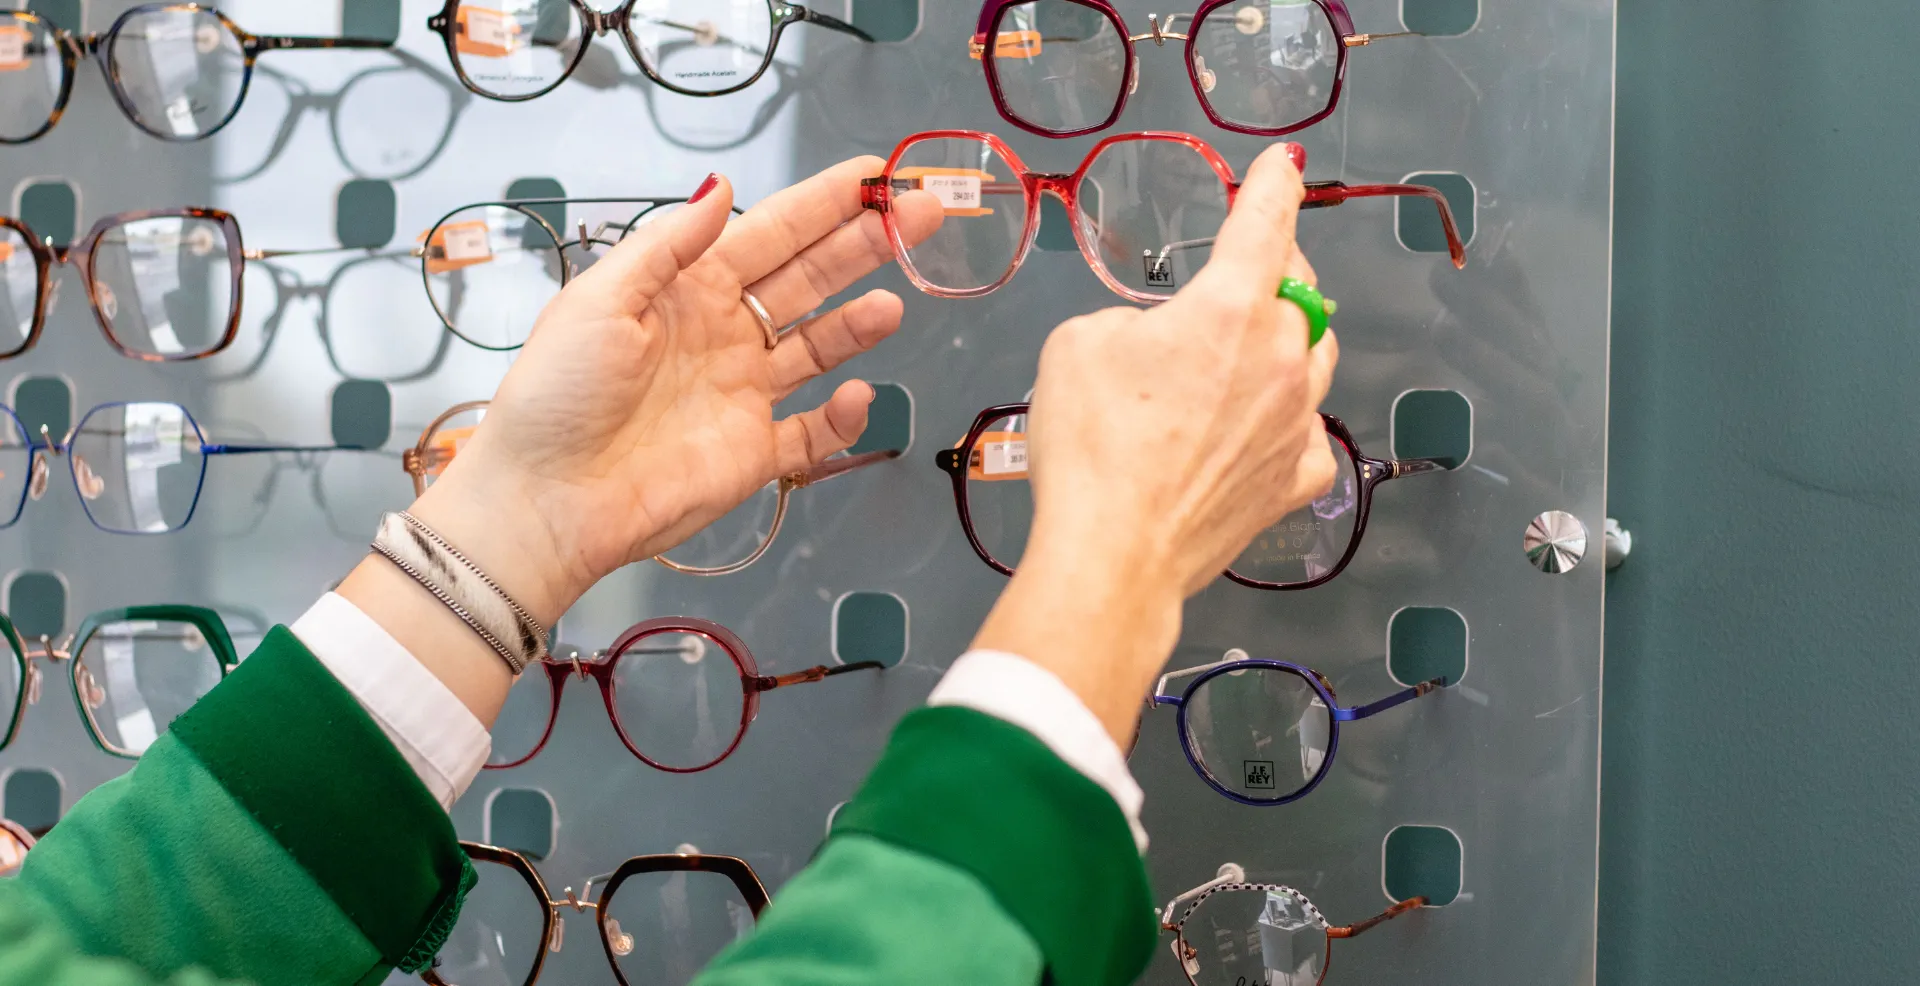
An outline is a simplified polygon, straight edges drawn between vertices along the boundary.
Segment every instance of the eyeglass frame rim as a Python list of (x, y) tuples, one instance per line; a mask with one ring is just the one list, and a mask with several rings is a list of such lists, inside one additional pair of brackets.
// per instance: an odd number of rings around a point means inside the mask
[(631, 27), (631, 15), (640, 0), (630, 0), (605, 12), (588, 7), (580, 0), (567, 0), (581, 34), (577, 52), (551, 84), (530, 93), (509, 96), (488, 92), (474, 83), (461, 63), (456, 43), (458, 10), (468, 0), (445, 0), (440, 13), (428, 17), (427, 29), (440, 36), (457, 80), (476, 96), (502, 102), (524, 102), (547, 95), (571, 78), (595, 38), (607, 33), (617, 33), (629, 56), (651, 82), (675, 93), (695, 97), (715, 97), (742, 91), (760, 80), (772, 64), (780, 40), (788, 26), (802, 22), (818, 23), (873, 44), (873, 36), (849, 23), (818, 12), (805, 5), (778, 0), (766, 0), (771, 27), (766, 53), (759, 67), (745, 81), (721, 90), (690, 90), (667, 81), (640, 54)]
[[(1320, 414), (1328, 436), (1341, 444), (1354, 468), (1357, 483), (1354, 529), (1346, 552), (1330, 570), (1315, 579), (1298, 583), (1273, 583), (1238, 575), (1230, 568), (1221, 573), (1233, 582), (1252, 588), (1270, 591), (1300, 591), (1323, 585), (1340, 575), (1356, 555), (1370, 516), (1374, 488), (1392, 479), (1431, 472), (1451, 471), (1438, 459), (1415, 458), (1392, 460), (1376, 459), (1363, 455), (1344, 421), (1332, 414)], [(975, 531), (968, 499), (968, 462), (972, 450), (989, 425), (1002, 418), (1031, 414), (1031, 402), (1015, 402), (991, 406), (980, 411), (959, 444), (934, 452), (935, 466), (950, 477), (962, 528), (977, 556), (998, 573), (1011, 577), (1015, 570), (993, 557)]]
[[(77, 34), (64, 29), (45, 16), (29, 10), (0, 11), (0, 18), (35, 21), (42, 24), (61, 52), (62, 76), (61, 91), (45, 125), (25, 138), (0, 138), (0, 145), (26, 144), (45, 135), (59, 122), (70, 99), (80, 57), (90, 57), (100, 67), (111, 95), (129, 122), (149, 136), (171, 143), (189, 143), (209, 138), (229, 124), (241, 108), (250, 89), (254, 65), (261, 52), (305, 48), (394, 49), (395, 40), (371, 38), (257, 35), (243, 29), (220, 9), (195, 2), (141, 4), (125, 10), (112, 21), (106, 31), (95, 34)], [(157, 131), (141, 121), (122, 88), (118, 71), (113, 65), (111, 51), (125, 23), (135, 16), (168, 11), (212, 14), (241, 46), (244, 71), (232, 106), (218, 123), (204, 132), (186, 136)]]
[[(1171, 931), (1176, 936), (1171, 945), (1184, 977), (1191, 986), (1200, 986), (1199, 981), (1186, 968), (1186, 951), (1199, 952), (1184, 937), (1185, 926), (1203, 901), (1216, 894), (1249, 891), (1275, 892), (1283, 891), (1295, 897), (1316, 915), (1326, 942), (1316, 986), (1323, 984), (1331, 966), (1331, 948), (1334, 941), (1354, 938), (1380, 924), (1407, 913), (1430, 906), (1430, 900), (1425, 895), (1416, 895), (1394, 903), (1378, 915), (1353, 924), (1334, 926), (1307, 894), (1287, 884), (1253, 882), (1244, 879), (1244, 869), (1230, 862), (1220, 868), (1221, 875), (1179, 895), (1169, 902), (1158, 922), (1161, 931)], [(1171, 919), (1173, 909), (1184, 901), (1189, 902), (1189, 907), (1177, 921)], [(1242, 879), (1228, 879), (1229, 868), (1240, 873)]]
[[(1061, 203), (1071, 223), (1074, 239), (1087, 265), (1108, 289), (1134, 303), (1154, 305), (1171, 299), (1174, 295), (1137, 291), (1122, 284), (1100, 256), (1098, 246), (1089, 241), (1078, 204), (1080, 187), (1098, 158), (1113, 146), (1131, 142), (1177, 143), (1199, 153), (1222, 184), (1229, 213), (1242, 185), (1225, 157), (1205, 139), (1192, 134), (1169, 131), (1136, 131), (1108, 135), (1092, 146), (1072, 173), (1035, 172), (998, 136), (988, 131), (945, 129), (911, 133), (897, 144), (878, 176), (861, 180), (861, 209), (879, 212), (897, 263), (916, 289), (936, 297), (959, 299), (983, 297), (1004, 287), (1017, 274), (1037, 241), (1045, 194), (1052, 194)], [(942, 140), (973, 140), (984, 144), (1015, 171), (1022, 188), (1025, 222), (1020, 241), (1004, 273), (991, 284), (974, 288), (951, 288), (935, 285), (919, 272), (891, 210), (893, 176), (906, 152), (917, 143)], [(1397, 183), (1349, 185), (1341, 181), (1308, 181), (1300, 209), (1334, 208), (1356, 198), (1409, 196), (1426, 199), (1435, 205), (1448, 243), (1448, 257), (1457, 270), (1466, 267), (1466, 243), (1459, 237), (1457, 223), (1445, 195), (1432, 187)]]
[[(1169, 14), (1167, 22), (1154, 22), (1154, 37), (1135, 37), (1121, 15), (1109, 0), (1057, 0), (1094, 10), (1105, 17), (1123, 41), (1125, 60), (1113, 110), (1105, 120), (1094, 126), (1070, 130), (1052, 130), (1020, 120), (1007, 105), (994, 65), (992, 38), (998, 38), (999, 23), (1008, 9), (1036, 0), (985, 0), (970, 42), (983, 44), (981, 59), (989, 91), (1002, 118), (1028, 132), (1049, 138), (1062, 139), (1098, 132), (1114, 125), (1126, 106), (1138, 68), (1136, 45), (1139, 40), (1177, 40), (1160, 37), (1178, 14)], [(1211, 106), (1203, 90), (1194, 61), (1194, 28), (1215, 10), (1240, 0), (1202, 0), (1190, 16), (1190, 25), (1183, 48), (1183, 57), (1194, 94), (1212, 124), (1225, 130), (1260, 136), (1281, 136), (1307, 129), (1327, 119), (1337, 110), (1344, 87), (1350, 49), (1356, 45), (1349, 40), (1360, 36), (1344, 0), (1308, 0), (1326, 16), (1340, 43), (1337, 52), (1334, 80), (1326, 107), (1303, 121), (1280, 127), (1251, 127), (1226, 121)]]
[(213, 609), (189, 604), (150, 604), (101, 610), (89, 614), (56, 645), (42, 636), (42, 653), (29, 654), (26, 642), (8, 616), (0, 612), (0, 632), (17, 663), (20, 685), (16, 695), (14, 713), (0, 737), (0, 752), (6, 749), (16, 738), (23, 719), (32, 678), (39, 673), (32, 662), (35, 657), (67, 664), (70, 689), (90, 738), (100, 751), (120, 759), (139, 760), (140, 755), (107, 742), (95, 716), (82, 697), (79, 683), (80, 655), (95, 636), (108, 624), (140, 620), (182, 622), (194, 625), (207, 641), (222, 680), (238, 666), (239, 658), (224, 620)]
[[(756, 920), (771, 900), (761, 880), (746, 859), (722, 854), (691, 853), (644, 854), (627, 858), (608, 875), (596, 900), (578, 900), (568, 887), (568, 900), (554, 900), (538, 871), (522, 853), (506, 848), (463, 840), (458, 843), (471, 860), (501, 864), (516, 872), (540, 902), (544, 915), (541, 940), (531, 970), (521, 986), (532, 986), (538, 979), (550, 950), (561, 907), (573, 907), (578, 913), (590, 908), (595, 911), (598, 934), (608, 962), (621, 986), (630, 986), (618, 964), (603, 918), (605, 906), (625, 880), (638, 874), (660, 872), (711, 872), (726, 876), (741, 895)], [(449, 986), (430, 965), (419, 974), (429, 986)]]

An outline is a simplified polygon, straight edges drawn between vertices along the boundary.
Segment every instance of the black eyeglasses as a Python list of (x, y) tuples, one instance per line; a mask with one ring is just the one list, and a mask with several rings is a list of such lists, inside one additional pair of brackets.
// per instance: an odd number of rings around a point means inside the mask
[(631, 857), (611, 872), (588, 878), (578, 895), (570, 886), (555, 900), (529, 861), (520, 852), (462, 841), (479, 879), (462, 903), (457, 923), (421, 978), (432, 986), (485, 983), (500, 986), (530, 986), (538, 980), (548, 953), (559, 953), (565, 944), (563, 907), (579, 913), (593, 912), (602, 947), (619, 984), (688, 983), (723, 948), (750, 933), (769, 894), (749, 864), (737, 857), (684, 852)]
[(443, 37), (448, 56), (461, 82), (478, 95), (501, 101), (527, 101), (550, 92), (574, 72), (594, 36), (618, 31), (633, 59), (653, 82), (684, 95), (713, 96), (737, 91), (753, 84), (770, 66), (782, 32), (796, 22), (814, 23), (871, 42), (875, 39), (857, 27), (804, 6), (780, 0), (717, 2), (710, 0), (631, 0), (609, 12), (596, 11), (578, 0), (448, 0), (441, 12), (428, 20), (428, 27)]
[[(1265, 590), (1298, 590), (1316, 587), (1338, 576), (1355, 556), (1366, 527), (1375, 488), (1388, 480), (1449, 470), (1459, 463), (1440, 459), (1379, 460), (1364, 456), (1342, 420), (1326, 414), (1321, 415), (1339, 472), (1330, 491), (1261, 532), (1224, 574), (1242, 585)], [(1027, 403), (994, 406), (981, 411), (957, 447), (936, 452), (936, 465), (951, 477), (957, 510), (970, 544), (983, 561), (1004, 575), (1011, 575), (1025, 549), (1033, 515), (1033, 498), (1028, 478)]]
[(121, 14), (103, 34), (76, 37), (31, 11), (0, 11), (0, 143), (25, 143), (46, 134), (58, 121), (70, 96), (79, 58), (93, 56), (122, 112), (141, 130), (167, 141), (197, 141), (222, 129), (237, 112), (247, 92), (256, 57), (267, 50), (392, 47), (391, 40), (257, 35), (246, 32), (217, 10), (193, 2), (137, 5)]

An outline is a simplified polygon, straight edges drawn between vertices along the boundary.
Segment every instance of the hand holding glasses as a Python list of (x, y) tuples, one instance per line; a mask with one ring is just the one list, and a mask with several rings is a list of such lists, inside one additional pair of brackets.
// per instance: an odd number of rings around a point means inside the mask
[[(899, 450), (883, 450), (831, 458), (804, 471), (780, 477), (674, 549), (677, 561), (660, 554), (653, 560), (684, 575), (713, 576), (732, 574), (750, 567), (767, 552), (783, 525), (792, 491), (899, 456)], [(424, 430), (417, 445), (402, 454), (402, 466), (412, 478), (416, 495), (423, 495), (476, 431), (491, 402), (474, 400), (451, 407)]]
[(656, 769), (676, 773), (694, 773), (716, 766), (736, 749), (757, 713), (760, 693), (852, 672), (885, 669), (878, 661), (815, 667), (780, 676), (760, 675), (754, 657), (740, 638), (719, 624), (686, 616), (647, 620), (624, 631), (610, 648), (587, 656), (549, 657), (540, 663), (549, 684), (542, 689), (531, 666), (515, 683), (494, 727), (492, 753), (484, 769), (503, 769), (524, 764), (540, 752), (551, 733), (569, 676), (596, 680), (615, 733), (631, 754)]
[(1158, 48), (1170, 40), (1184, 42), (1189, 79), (1204, 111), (1216, 126), (1243, 133), (1275, 137), (1304, 129), (1332, 115), (1343, 89), (1348, 50), (1385, 38), (1417, 36), (1417, 32), (1360, 34), (1343, 0), (1204, 0), (1193, 14), (1149, 15), (1150, 33), (1131, 34), (1109, 0), (985, 0), (969, 50), (982, 63), (989, 89), (1002, 117), (1030, 132), (1051, 137), (1070, 137), (1104, 129), (1114, 123), (1140, 82), (1136, 43), (1150, 39)]
[(89, 55), (96, 60), (119, 107), (138, 128), (157, 138), (170, 141), (196, 141), (217, 132), (234, 117), (246, 95), (256, 58), (264, 51), (343, 48), (390, 48), (393, 42), (380, 39), (265, 36), (246, 32), (217, 10), (195, 3), (154, 3), (129, 8), (102, 34), (76, 37), (29, 11), (0, 11), (0, 143), (25, 143), (44, 135), (58, 122), (70, 97), (78, 60)]
[[(1287, 591), (1313, 588), (1338, 576), (1355, 556), (1365, 531), (1375, 488), (1391, 479), (1446, 471), (1454, 464), (1438, 459), (1381, 460), (1364, 457), (1342, 420), (1326, 414), (1321, 415), (1338, 471), (1330, 491), (1261, 532), (1224, 574), (1237, 583), (1259, 589)], [(970, 543), (983, 562), (1005, 575), (1011, 575), (1024, 552), (1033, 514), (1033, 497), (1029, 477), (1026, 417), (1031, 405), (1022, 403), (992, 406), (980, 412), (965, 437), (953, 448), (935, 453), (936, 465), (951, 477), (958, 516)]]
[(126, 534), (158, 534), (180, 530), (191, 521), (203, 488), (207, 457), (219, 455), (364, 451), (347, 446), (208, 444), (198, 424), (183, 406), (165, 402), (123, 402), (98, 405), (87, 412), (66, 435), (55, 441), (43, 426), (40, 438), (31, 438), (13, 410), (0, 404), (0, 530), (17, 523), (28, 499), (40, 500), (51, 482), (50, 458), (66, 458), (74, 488), (90, 521), (103, 531)]
[(15, 739), (26, 707), (39, 701), (43, 678), (36, 659), (67, 664), (72, 692), (89, 735), (101, 750), (116, 757), (138, 758), (176, 718), (221, 681), (240, 662), (226, 625), (215, 612), (198, 606), (151, 605), (104, 611), (87, 616), (74, 631), (56, 643), (47, 636), (28, 643), (5, 616), (0, 614), (0, 635), (7, 648), (0, 658), (0, 750)]
[(501, 986), (534, 986), (548, 954), (561, 952), (565, 942), (563, 908), (592, 915), (609, 964), (621, 985), (687, 983), (720, 949), (749, 934), (770, 898), (748, 862), (732, 856), (681, 853), (634, 856), (612, 871), (588, 878), (577, 895), (570, 886), (555, 900), (533, 866), (520, 852), (462, 841), (479, 879), (462, 904), (457, 922), (421, 979), (431, 986), (485, 983)]
[[(1149, 707), (1177, 707), (1181, 746), (1192, 767), (1210, 787), (1229, 799), (1250, 806), (1279, 806), (1304, 798), (1324, 779), (1337, 751), (1340, 723), (1371, 717), (1448, 685), (1445, 676), (1425, 681), (1370, 704), (1349, 708), (1338, 706), (1331, 683), (1318, 671), (1288, 662), (1252, 659), (1236, 647), (1222, 661), (1163, 675), (1149, 700)], [(1167, 690), (1175, 679), (1198, 675), (1180, 696)]]
[(524, 101), (549, 93), (575, 71), (594, 36), (617, 31), (635, 61), (651, 81), (683, 95), (717, 96), (752, 86), (772, 63), (779, 40), (788, 26), (802, 22), (816, 24), (870, 42), (875, 39), (857, 27), (804, 6), (777, 0), (734, 0), (725, 4), (702, 0), (631, 0), (610, 11), (594, 10), (578, 0), (447, 0), (441, 12), (428, 20), (428, 27), (443, 37), (447, 54), (461, 82), (478, 95), (501, 101)]
[[(1269, 986), (1321, 986), (1330, 967), (1332, 941), (1355, 937), (1382, 923), (1427, 905), (1427, 897), (1417, 896), (1396, 903), (1378, 915), (1349, 926), (1332, 926), (1306, 895), (1286, 885), (1248, 882), (1240, 864), (1222, 864), (1216, 878), (1175, 897), (1160, 914), (1161, 928), (1176, 935), (1170, 946), (1190, 986), (1244, 986), (1253, 981)], [(1258, 961), (1261, 972), (1250, 978), (1242, 965)], [(1175, 912), (1183, 903), (1187, 907), (1176, 920)], [(1204, 954), (1194, 941), (1207, 945)]]
[[(1161, 132), (1118, 134), (1101, 140), (1072, 174), (1032, 172), (999, 137), (979, 131), (945, 130), (910, 135), (897, 146), (880, 176), (863, 181), (863, 205), (880, 213), (902, 269), (919, 290), (939, 297), (964, 298), (986, 296), (1011, 280), (1038, 236), (1042, 195), (1057, 197), (1073, 222), (1073, 234), (1088, 264), (1110, 290), (1135, 302), (1150, 303), (1167, 300), (1208, 262), (1217, 235), (1241, 186), (1232, 169), (1213, 147), (1193, 135)], [(1466, 250), (1444, 196), (1432, 187), (1398, 184), (1348, 185), (1332, 181), (1307, 183), (1302, 209), (1330, 208), (1358, 198), (1407, 196), (1427, 199), (1437, 208), (1455, 268), (1465, 268)], [(894, 217), (894, 199), (925, 192), (939, 200), (945, 221), (931, 235), (911, 244)], [(1295, 160), (1304, 171), (1304, 151)]]

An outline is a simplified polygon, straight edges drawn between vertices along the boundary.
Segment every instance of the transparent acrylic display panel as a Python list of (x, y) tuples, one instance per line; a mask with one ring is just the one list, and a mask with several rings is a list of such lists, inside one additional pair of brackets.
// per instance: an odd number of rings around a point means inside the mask
[[(1463, 36), (1385, 41), (1353, 52), (1341, 110), (1305, 134), (1310, 178), (1393, 182), (1413, 173), (1460, 173), (1477, 192), (1468, 270), (1400, 245), (1390, 203), (1359, 203), (1303, 216), (1300, 238), (1333, 298), (1344, 364), (1328, 403), (1372, 455), (1391, 453), (1394, 400), (1409, 390), (1456, 390), (1472, 405), (1472, 457), (1460, 471), (1382, 487), (1362, 553), (1336, 583), (1302, 594), (1265, 593), (1218, 581), (1193, 602), (1173, 668), (1206, 663), (1235, 647), (1320, 668), (1353, 705), (1388, 693), (1388, 621), (1404, 606), (1453, 608), (1469, 628), (1468, 671), (1459, 686), (1346, 729), (1333, 774), (1301, 804), (1245, 808), (1209, 792), (1181, 757), (1170, 709), (1147, 713), (1131, 763), (1146, 792), (1154, 894), (1161, 900), (1209, 878), (1222, 861), (1303, 889), (1338, 923), (1384, 908), (1383, 841), (1397, 825), (1444, 826), (1462, 843), (1461, 892), (1451, 905), (1405, 916), (1341, 947), (1329, 982), (1582, 983), (1593, 981), (1602, 596), (1597, 540), (1604, 514), (1614, 4), (1607, 0), (1488, 4)], [(975, 302), (926, 298), (890, 266), (857, 287), (888, 286), (907, 300), (904, 328), (876, 352), (796, 397), (797, 408), (853, 372), (910, 393), (914, 440), (905, 458), (796, 494), (786, 531), (759, 565), (736, 576), (702, 580), (639, 564), (610, 577), (561, 622), (560, 640), (595, 649), (637, 620), (674, 613), (714, 619), (740, 633), (770, 673), (832, 662), (835, 603), (850, 592), (892, 593), (908, 607), (909, 647), (901, 665), (770, 695), (740, 750), (718, 768), (688, 776), (652, 771), (619, 746), (593, 688), (571, 687), (547, 750), (524, 768), (484, 773), (453, 813), (463, 837), (481, 838), (491, 793), (506, 788), (545, 792), (554, 806), (552, 855), (536, 864), (557, 892), (632, 855), (687, 847), (745, 857), (774, 888), (804, 865), (902, 714), (916, 706), (963, 647), (1004, 582), (969, 551), (932, 453), (958, 439), (979, 407), (1025, 396), (1046, 330), (1066, 317), (1115, 303), (1074, 250), (1037, 249), (1010, 287)], [(83, 63), (65, 119), (38, 143), (0, 149), (0, 186), (9, 212), (33, 181), (62, 178), (78, 188), (79, 229), (109, 211), (193, 204), (232, 210), (252, 248), (333, 245), (338, 192), (350, 181), (424, 164), (395, 180), (398, 250), (451, 208), (500, 197), (516, 179), (554, 179), (572, 196), (688, 195), (709, 170), (728, 174), (744, 206), (852, 152), (886, 155), (903, 135), (936, 126), (993, 130), (1038, 170), (1070, 170), (1096, 138), (1046, 141), (1001, 121), (965, 48), (978, 8), (971, 0), (923, 0), (919, 31), (903, 42), (866, 46), (812, 27), (787, 32), (779, 69), (745, 93), (702, 101), (654, 88), (606, 37), (568, 85), (534, 103), (328, 98), (363, 70), (404, 64), (381, 52), (270, 52), (239, 116), (211, 141), (169, 146), (139, 133), (120, 115), (93, 64)], [(213, 604), (240, 628), (290, 621), (362, 556), (369, 531), (355, 513), (409, 500), (397, 453), (446, 405), (489, 395), (512, 358), (453, 343), (433, 373), (391, 386), (394, 423), (385, 454), (351, 474), (326, 458), (212, 462), (200, 514), (184, 533), (146, 538), (102, 534), (88, 523), (65, 477), (0, 539), (0, 572), (57, 571), (68, 584), (67, 628), (93, 609), (155, 601)], [(36, 351), (0, 365), (6, 395), (25, 377), (64, 377), (79, 409), (124, 398), (175, 399), (192, 408), (213, 440), (327, 441), (334, 371), (320, 337), (324, 285), (354, 253), (282, 262), (284, 291), (250, 271), (241, 339), (231, 353), (197, 364), (157, 367), (114, 357), (94, 325), (73, 272), (60, 271), (60, 302)], [(0, 766), (52, 770), (68, 803), (127, 766), (92, 749), (57, 675)], [(1212, 129), (1192, 95), (1177, 48), (1141, 43), (1141, 85), (1117, 129), (1189, 130), (1213, 142), (1240, 171), (1268, 141)], [(440, 328), (417, 281), (399, 277), (332, 305), (329, 321), (427, 339)], [(1519, 544), (1528, 519), (1550, 508), (1573, 512), (1596, 536), (1595, 552), (1569, 575), (1546, 576), (1527, 566)], [(335, 5), (232, 0), (224, 10), (254, 32), (337, 34), (343, 17)], [(427, 0), (406, 0), (399, 18), (411, 72), (449, 75)], [(581, 917), (545, 976), (555, 982), (612, 981)], [(1360, 31), (1400, 30), (1397, 0), (1354, 0)], [(100, 31), (129, 3), (88, 4), (86, 28)], [(1146, 983), (1180, 982), (1162, 941)], [(1126, 0), (1121, 11), (1142, 32), (1150, 5)], [(331, 138), (328, 102), (347, 141)]]

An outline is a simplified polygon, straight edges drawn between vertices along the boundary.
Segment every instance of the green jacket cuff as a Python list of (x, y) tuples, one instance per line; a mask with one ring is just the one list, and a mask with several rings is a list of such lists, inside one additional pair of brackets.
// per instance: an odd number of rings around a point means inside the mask
[(426, 967), (453, 927), (462, 897), (477, 879), (447, 816), (396, 749), (346, 688), (284, 627), (275, 627), (251, 657), (170, 726), (170, 731), (336, 903), (388, 963), (409, 972)]
[(1035, 939), (1044, 955), (1050, 980), (1060, 986), (1117, 986), (1133, 982), (1146, 968), (1157, 933), (1146, 873), (1124, 815), (1108, 793), (1062, 761), (1031, 733), (991, 716), (956, 706), (916, 710), (901, 722), (877, 766), (854, 799), (836, 815), (833, 835), (860, 833), (927, 855), (969, 872), (985, 884), (998, 904)]

